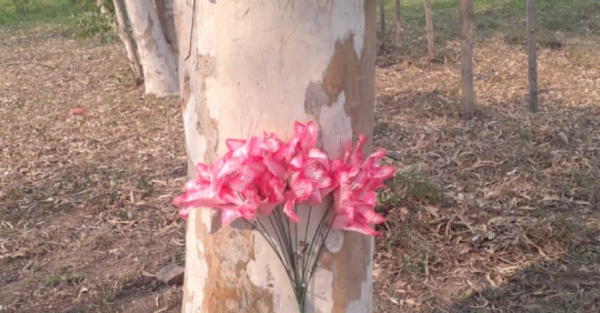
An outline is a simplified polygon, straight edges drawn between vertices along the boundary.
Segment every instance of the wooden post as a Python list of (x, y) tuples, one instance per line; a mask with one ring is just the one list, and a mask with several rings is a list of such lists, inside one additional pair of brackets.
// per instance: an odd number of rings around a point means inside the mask
[(535, 0), (527, 0), (527, 27), (528, 49), (528, 65), (529, 87), (529, 110), (533, 113), (538, 111), (538, 96), (537, 73), (537, 59), (536, 42), (535, 19)]
[[(320, 144), (332, 159), (343, 156), (346, 142), (361, 132), (371, 137), (374, 120), (374, 84), (376, 41), (376, 0), (296, 1), (289, 5), (274, 1), (255, 0), (239, 1), (196, 1), (194, 11), (192, 1), (175, 1), (175, 19), (179, 49), (181, 100), (190, 176), (195, 176), (194, 165), (200, 162), (210, 162), (227, 151), (226, 139), (262, 135), (264, 131), (276, 133), (284, 141), (292, 134), (294, 121), (314, 120), (321, 130)], [(221, 227), (219, 218), (206, 209), (199, 209), (191, 212), (187, 222), (183, 312), (263, 312), (286, 313), (299, 312), (295, 297), (283, 267), (264, 239), (254, 231), (229, 226)], [(306, 312), (362, 313), (371, 311), (373, 239), (358, 233), (332, 231), (309, 287)], [(321, 217), (313, 211), (310, 224), (315, 226)], [(301, 222), (306, 219), (306, 208), (298, 207)], [(300, 223), (298, 237), (302, 238), (303, 227)]]
[(399, 0), (395, 0), (395, 40), (397, 48), (401, 47), (402, 43), (402, 34), (401, 13), (401, 1)]
[(461, 99), (463, 110), (463, 116), (466, 120), (472, 118), (475, 114), (475, 112), (473, 78), (473, 66), (472, 62), (473, 54), (473, 15), (472, 0), (459, 0), (459, 7), (461, 31)]
[(435, 57), (434, 46), (434, 40), (433, 25), (431, 5), (430, 0), (424, 0), (425, 17), (426, 21), (427, 35), (427, 49), (428, 59), (432, 61)]

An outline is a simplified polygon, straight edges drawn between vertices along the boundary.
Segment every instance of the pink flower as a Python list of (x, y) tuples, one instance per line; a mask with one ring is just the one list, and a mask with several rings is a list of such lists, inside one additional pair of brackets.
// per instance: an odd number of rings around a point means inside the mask
[(286, 174), (284, 166), (272, 159), (271, 155), (281, 144), (276, 137), (263, 139), (253, 137), (248, 140), (227, 140), (228, 152), (210, 165), (198, 164), (197, 169), (197, 177), (186, 184), (186, 193), (173, 199), (176, 205), (181, 206), (180, 215), (186, 219), (190, 210), (199, 207), (208, 207), (222, 210), (222, 223), (226, 225), (235, 219), (241, 217), (248, 220), (255, 218), (257, 213), (269, 215), (276, 205), (285, 201), (284, 195), (285, 187), (284, 179)]
[(230, 139), (226, 141), (228, 152), (222, 157), (209, 164), (198, 164), (196, 168), (197, 177), (184, 184), (185, 194), (175, 197), (174, 204), (180, 206), (180, 215), (186, 219), (191, 209), (199, 207), (213, 208), (222, 211), (222, 223), (226, 225), (236, 218), (254, 219), (258, 214), (268, 216), (279, 206), (283, 206), (283, 210), (290, 220), (297, 223), (299, 219), (294, 210), (298, 203), (318, 204), (333, 191), (335, 216), (332, 224), (333, 228), (356, 231), (369, 235), (379, 235), (369, 225), (382, 223), (385, 219), (374, 211), (375, 203), (375, 190), (383, 185), (383, 181), (392, 176), (394, 169), (390, 166), (383, 166), (379, 164), (386, 152), (379, 149), (365, 160), (362, 148), (367, 140), (362, 134), (353, 150), (349, 143), (345, 156), (340, 160), (330, 160), (326, 153), (316, 148), (318, 134), (317, 125), (313, 121), (305, 124), (297, 122), (294, 125), (294, 134), (290, 140), (284, 143), (274, 134), (264, 134), (263, 138), (253, 137), (248, 140)]
[(350, 153), (350, 146), (343, 160), (339, 166), (337, 179), (339, 182), (339, 187), (334, 190), (334, 201), (335, 217), (332, 224), (332, 228), (361, 232), (361, 233), (372, 236), (381, 234), (371, 228), (369, 224), (382, 224), (385, 220), (380, 214), (376, 213), (374, 209), (376, 205), (376, 189), (383, 186), (383, 181), (394, 175), (394, 168), (391, 166), (382, 166), (378, 163), (385, 155), (385, 150), (380, 150), (376, 151), (363, 162), (364, 156), (361, 149), (367, 140), (361, 135), (354, 150)]

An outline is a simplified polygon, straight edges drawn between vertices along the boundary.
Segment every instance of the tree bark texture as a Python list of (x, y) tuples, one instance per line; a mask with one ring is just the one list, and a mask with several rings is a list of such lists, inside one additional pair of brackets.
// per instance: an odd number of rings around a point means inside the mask
[[(200, 162), (209, 162), (226, 152), (226, 138), (247, 138), (252, 135), (261, 135), (264, 131), (277, 133), (284, 141), (293, 133), (293, 121), (305, 122), (313, 119), (321, 129), (320, 143), (331, 158), (341, 157), (348, 141), (359, 133), (372, 134), (373, 120), (375, 55), (376, 51), (376, 0), (293, 1), (289, 2), (250, 0), (241, 2), (196, 0), (195, 9), (192, 1), (175, 1), (175, 21), (179, 44), (179, 71), (182, 107), (190, 177), (195, 175), (194, 165)], [(253, 231), (232, 226), (220, 227), (220, 218), (207, 209), (193, 210), (187, 222), (186, 239), (186, 269), (184, 287), (183, 312), (298, 312), (298, 307), (288, 279), (280, 262), (262, 237)], [(371, 311), (373, 239), (360, 234), (332, 230), (326, 242), (326, 247), (310, 285), (305, 306), (308, 312), (335, 312), (362, 313)], [(299, 207), (302, 231), (307, 208)], [(313, 212), (310, 223), (315, 223), (321, 217)], [(192, 49), (188, 57), (190, 42)]]
[(113, 0), (114, 7), (115, 11), (115, 15), (117, 20), (118, 26), (118, 33), (121, 40), (125, 46), (127, 56), (129, 60), (132, 71), (137, 85), (143, 84), (144, 79), (143, 74), (143, 70), (139, 60), (136, 44), (130, 33), (129, 25), (127, 17), (125, 11), (125, 6), (123, 0)]
[(472, 118), (475, 114), (474, 92), (473, 81), (473, 13), (472, 0), (459, 0), (459, 7), (461, 31), (461, 99), (463, 110), (463, 116), (466, 120)]
[(146, 94), (152, 94), (160, 97), (174, 95), (179, 93), (176, 57), (166, 41), (156, 10), (153, 5), (151, 0), (125, 0), (126, 8), (137, 46), (144, 73), (144, 82)]
[(175, 28), (173, 10), (173, 0), (155, 0), (155, 5), (157, 10), (160, 23), (167, 42), (172, 49), (176, 56), (178, 52), (177, 38)]

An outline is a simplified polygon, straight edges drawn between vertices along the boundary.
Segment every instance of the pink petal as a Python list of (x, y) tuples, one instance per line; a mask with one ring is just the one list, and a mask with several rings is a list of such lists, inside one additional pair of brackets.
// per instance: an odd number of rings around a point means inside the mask
[(304, 161), (303, 163), (303, 159), (302, 155), (297, 155), (293, 157), (289, 163), (290, 168), (291, 168), (294, 170), (299, 170), (302, 168)]
[(368, 210), (360, 210), (360, 213), (357, 215), (361, 215), (356, 219), (367, 224), (376, 224), (374, 225), (380, 224), (385, 222), (385, 218), (381, 215), (374, 211), (372, 207)]
[(226, 142), (226, 144), (228, 148), (231, 152), (235, 151), (239, 149), (246, 144), (246, 140), (236, 139), (227, 139)]
[(184, 206), (180, 208), (178, 212), (179, 216), (183, 218), (183, 219), (187, 219), (189, 215), (189, 211), (190, 212), (194, 209), (196, 209), (192, 206)]
[(360, 134), (359, 137), (358, 141), (352, 153), (348, 162), (349, 166), (358, 166), (364, 159), (364, 155), (362, 151), (362, 147), (366, 144), (366, 137), (362, 134)]
[(322, 200), (320, 190), (315, 188), (309, 197), (309, 200), (311, 204), (318, 204), (322, 203)]
[(271, 173), (277, 177), (281, 179), (285, 179), (286, 177), (286, 170), (284, 166), (282, 164), (271, 157), (267, 157), (264, 159), (264, 163), (266, 167), (269, 171)]
[(294, 209), (296, 202), (293, 196), (288, 196), (288, 199), (284, 206), (284, 212), (288, 217), (293, 222), (297, 223), (299, 220), (298, 216), (295, 214)]
[(196, 202), (204, 204), (208, 206), (212, 204), (221, 204), (215, 196), (217, 196), (209, 189), (200, 189), (196, 191), (191, 191), (184, 194), (176, 197), (172, 200), (175, 205), (184, 205), (188, 203)]
[(308, 154), (309, 159), (313, 159), (318, 162), (322, 165), (324, 169), (328, 171), (331, 170), (331, 166), (329, 158), (326, 153), (318, 149), (311, 149)]
[(210, 189), (210, 182), (208, 181), (201, 180), (197, 179), (193, 179), (185, 183), (184, 188), (187, 192), (193, 191), (197, 191), (203, 189)]
[(208, 180), (210, 179), (210, 175), (209, 166), (206, 166), (208, 165), (202, 163), (198, 163), (196, 166), (196, 170), (197, 178), (201, 179)]
[(338, 229), (358, 232), (370, 236), (377, 236), (381, 235), (381, 232), (378, 232), (369, 227), (369, 225), (355, 221), (343, 216), (336, 216), (331, 225), (332, 229)]
[(269, 193), (268, 198), (270, 202), (281, 203), (285, 202), (284, 190), (285, 192), (285, 186), (282, 180), (279, 179), (275, 177), (273, 177), (269, 179), (268, 186)]
[(264, 150), (270, 153), (273, 153), (277, 151), (283, 144), (279, 138), (273, 133), (272, 132), (269, 136), (265, 133), (261, 147)]
[(301, 178), (297, 179), (293, 179), (290, 183), (290, 188), (297, 200), (300, 202), (307, 200), (313, 191), (313, 186), (310, 180), (306, 179), (302, 179)]
[(228, 225), (232, 221), (239, 217), (239, 213), (236, 210), (228, 208), (227, 209), (223, 209), (221, 213), (221, 221), (222, 225)]

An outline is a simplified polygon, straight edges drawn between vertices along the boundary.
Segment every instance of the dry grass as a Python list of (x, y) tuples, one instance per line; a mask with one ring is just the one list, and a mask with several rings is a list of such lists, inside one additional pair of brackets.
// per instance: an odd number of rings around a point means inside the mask
[[(377, 240), (375, 275), (375, 311), (381, 312), (598, 312), (600, 297), (600, 69), (596, 42), (588, 38), (571, 38), (559, 49), (541, 49), (539, 59), (541, 112), (533, 116), (526, 111), (526, 56), (520, 47), (498, 37), (475, 45), (477, 118), (465, 122), (460, 117), (458, 98), (459, 83), (458, 44), (452, 40), (439, 49), (440, 63), (430, 64), (413, 56), (387, 55), (379, 59), (376, 144), (393, 151), (401, 172), (380, 198), (389, 222), (382, 227), (386, 234)], [(143, 98), (140, 90), (131, 88), (132, 82), (120, 44), (100, 45), (88, 41), (76, 42), (43, 29), (0, 30), (0, 136), (0, 303), (21, 312), (166, 312), (176, 312), (182, 291), (158, 283), (149, 275), (168, 263), (183, 264), (183, 225), (170, 202), (186, 176), (186, 159), (178, 101)], [(69, 115), (69, 110), (77, 105), (88, 109), (84, 116)]]

